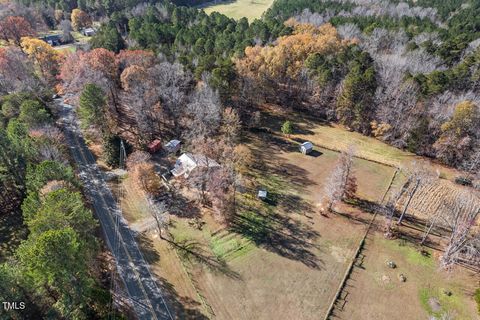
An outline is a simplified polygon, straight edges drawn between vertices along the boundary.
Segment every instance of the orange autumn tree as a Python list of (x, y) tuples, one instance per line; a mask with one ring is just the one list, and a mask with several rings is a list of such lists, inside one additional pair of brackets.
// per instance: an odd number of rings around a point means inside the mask
[(60, 53), (47, 43), (42, 40), (35, 38), (27, 37), (21, 38), (21, 45), (22, 49), (29, 57), (39, 69), (40, 72), (44, 79), (50, 84), (54, 84), (59, 71), (59, 67), (61, 63), (62, 57)]
[(319, 27), (309, 24), (301, 24), (291, 19), (285, 23), (292, 27), (294, 31), (291, 35), (279, 37), (274, 46), (267, 46), (263, 47), (259, 46), (249, 47), (245, 48), (245, 57), (236, 61), (236, 65), (237, 69), (241, 75), (253, 78), (258, 80), (263, 78), (272, 79), (283, 82), (288, 79), (297, 80), (304, 66), (304, 63), (308, 56), (314, 53), (328, 54), (337, 51), (350, 43), (349, 41), (341, 40), (335, 28), (330, 24), (325, 24)]
[(31, 25), (24, 17), (16, 16), (7, 16), (0, 21), (0, 38), (7, 42), (12, 40), (16, 45), (20, 45), (20, 41), (22, 37), (33, 36), (35, 35), (35, 31), (33, 29)]

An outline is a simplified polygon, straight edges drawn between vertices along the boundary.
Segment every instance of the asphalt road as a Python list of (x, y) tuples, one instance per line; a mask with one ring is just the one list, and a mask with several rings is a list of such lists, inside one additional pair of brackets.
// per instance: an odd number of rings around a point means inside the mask
[(97, 217), (103, 230), (107, 244), (116, 260), (117, 268), (138, 319), (156, 319), (160, 320), (167, 319), (175, 319), (169, 308), (149, 268), (148, 264), (144, 258), (111, 192), (106, 183), (100, 170), (97, 166), (94, 157), (87, 147), (79, 129), (72, 106), (63, 103), (59, 98), (57, 102), (61, 107), (61, 112), (59, 122), (63, 129), (72, 155), (75, 161), (87, 195), (94, 208)]

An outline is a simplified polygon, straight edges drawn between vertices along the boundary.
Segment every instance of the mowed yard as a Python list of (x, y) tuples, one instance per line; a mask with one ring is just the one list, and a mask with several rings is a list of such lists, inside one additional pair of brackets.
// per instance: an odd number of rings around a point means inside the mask
[(273, 0), (235, 0), (231, 1), (227, 1), (205, 7), (204, 10), (207, 14), (214, 12), (218, 12), (234, 19), (238, 20), (245, 17), (251, 22), (256, 19), (260, 18), (265, 11), (273, 4)]

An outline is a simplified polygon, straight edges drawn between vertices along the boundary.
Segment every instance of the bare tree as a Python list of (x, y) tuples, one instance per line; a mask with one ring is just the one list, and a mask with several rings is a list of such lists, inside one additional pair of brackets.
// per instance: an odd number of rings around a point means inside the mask
[(159, 202), (150, 197), (147, 197), (148, 207), (149, 205), (149, 211), (152, 217), (154, 218), (159, 236), (161, 239), (165, 239), (163, 235), (166, 231), (167, 228), (170, 221), (169, 217), (168, 208), (166, 201), (161, 201)]
[(222, 118), (222, 122), (220, 130), (227, 142), (231, 143), (235, 143), (238, 139), (240, 135), (241, 131), (241, 123), (240, 118), (237, 112), (232, 107), (228, 107), (223, 111)]
[[(456, 199), (458, 201), (447, 203), (448, 207), (447, 215), (444, 217), (444, 221), (448, 226), (451, 232), (446, 248), (441, 259), (441, 267), (445, 269), (451, 268), (456, 263), (460, 257), (461, 253), (472, 240), (473, 236), (471, 233), (472, 228), (475, 224), (478, 216), (480, 212), (480, 208), (477, 207), (472, 210), (465, 210), (465, 202), (469, 201), (467, 193), (463, 193)], [(478, 255), (474, 255), (478, 260)]]
[(339, 201), (344, 200), (348, 195), (350, 198), (355, 191), (356, 185), (354, 178), (352, 174), (353, 159), (355, 152), (352, 146), (347, 149), (348, 150), (341, 153), (336, 165), (329, 178), (324, 188), (323, 203), (326, 203), (327, 208), (327, 212), (331, 212), (334, 205)]
[(71, 23), (69, 20), (62, 20), (59, 24), (59, 28), (62, 32), (62, 41), (66, 43), (71, 42), (74, 40), (74, 39), (71, 33), (73, 30)]
[(190, 98), (190, 101), (187, 106), (187, 110), (189, 114), (188, 136), (195, 137), (201, 136), (205, 137), (210, 135), (218, 130), (220, 123), (222, 111), (222, 108), (218, 92), (214, 91), (208, 84), (203, 83), (193, 94)]

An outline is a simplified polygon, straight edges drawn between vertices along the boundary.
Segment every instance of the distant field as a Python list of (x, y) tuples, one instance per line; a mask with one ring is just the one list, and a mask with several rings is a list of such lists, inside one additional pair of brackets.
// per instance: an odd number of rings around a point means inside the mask
[(218, 12), (237, 20), (245, 16), (251, 23), (255, 19), (260, 18), (263, 13), (271, 6), (274, 0), (237, 0), (235, 1), (229, 1), (219, 4), (212, 5), (204, 8), (204, 11), (209, 14), (213, 12)]

